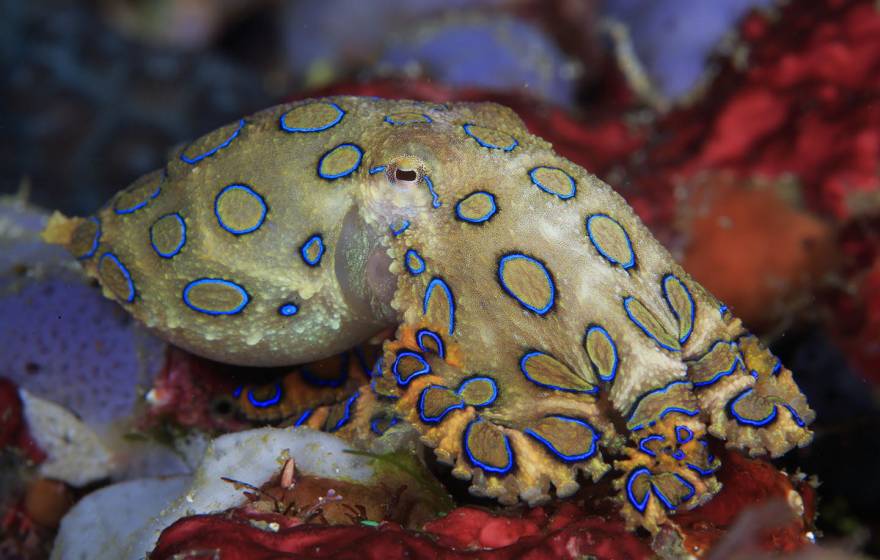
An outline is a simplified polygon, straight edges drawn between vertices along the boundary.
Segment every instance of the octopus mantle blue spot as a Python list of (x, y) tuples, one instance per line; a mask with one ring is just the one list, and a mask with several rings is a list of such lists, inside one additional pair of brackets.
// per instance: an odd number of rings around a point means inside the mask
[(789, 371), (724, 306), (681, 268), (613, 189), (533, 136), (511, 110), (492, 103), (430, 103), (336, 96), (278, 106), (235, 121), (188, 144), (165, 168), (140, 178), (89, 218), (52, 217), (44, 237), (66, 246), (111, 298), (171, 343), (221, 362), (261, 366), (305, 364), (351, 353), (363, 341), (394, 327), (374, 364), (360, 364), (361, 377), (344, 368), (324, 380), (304, 365), (301, 376), (267, 388), (251, 387), (236, 393), (255, 414), (331, 431), (361, 446), (389, 430), (414, 429), (454, 475), (470, 481), (472, 492), (508, 504), (562, 498), (603, 477), (610, 476), (627, 524), (656, 531), (670, 514), (706, 502), (720, 489), (714, 473), (722, 466), (709, 450), (713, 438), (750, 454), (777, 456), (812, 441), (808, 426), (815, 417)]

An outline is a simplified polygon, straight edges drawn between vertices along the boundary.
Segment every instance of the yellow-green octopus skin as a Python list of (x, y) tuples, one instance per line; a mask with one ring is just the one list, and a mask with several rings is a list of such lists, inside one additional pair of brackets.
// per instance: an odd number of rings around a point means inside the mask
[(166, 340), (201, 355), (228, 363), (265, 366), (302, 363), (341, 353), (389, 327), (397, 327), (395, 339), (385, 343), (371, 383), (336, 405), (320, 407), (297, 421), (362, 443), (396, 421), (410, 424), (457, 477), (471, 480), (471, 492), (508, 503), (533, 502), (571, 495), (586, 478), (597, 480), (611, 470), (628, 525), (656, 530), (667, 514), (705, 502), (720, 488), (713, 473), (721, 465), (708, 451), (708, 434), (750, 454), (777, 456), (812, 439), (807, 426), (815, 416), (787, 370), (715, 298), (684, 272), (612, 188), (555, 152), (549, 143), (530, 134), (512, 110), (489, 102), (440, 104), (335, 96), (273, 107), (207, 134), (175, 154), (164, 169), (143, 176), (89, 219), (53, 216), (45, 237), (67, 246), (110, 297)]

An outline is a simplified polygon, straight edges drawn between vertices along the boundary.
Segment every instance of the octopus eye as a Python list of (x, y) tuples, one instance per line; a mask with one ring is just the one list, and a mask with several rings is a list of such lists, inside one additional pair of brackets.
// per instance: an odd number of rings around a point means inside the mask
[(398, 181), (405, 181), (414, 182), (418, 178), (418, 174), (416, 171), (412, 170), (397, 169), (395, 172), (395, 179)]

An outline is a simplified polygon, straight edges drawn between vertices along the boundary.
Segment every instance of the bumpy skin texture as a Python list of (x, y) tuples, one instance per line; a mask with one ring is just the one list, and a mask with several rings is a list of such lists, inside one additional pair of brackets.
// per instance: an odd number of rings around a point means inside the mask
[[(286, 400), (285, 418), (362, 442), (400, 421), (413, 425), (441, 460), (453, 465), (453, 474), (472, 481), (471, 491), (506, 502), (539, 502), (576, 491), (579, 471), (595, 481), (614, 469), (623, 512), (630, 525), (655, 530), (669, 512), (703, 503), (720, 488), (712, 473), (720, 466), (708, 451), (707, 434), (752, 454), (777, 455), (810, 442), (813, 414), (789, 373), (717, 300), (687, 275), (610, 187), (554, 152), (548, 143), (529, 134), (515, 114), (498, 104), (436, 104), (341, 97), (278, 106), (208, 134), (177, 154), (164, 170), (144, 177), (91, 219), (53, 218), (46, 237), (65, 244), (101, 282), (106, 293), (173, 343), (218, 360), (258, 365), (301, 363), (328, 357), (351, 348), (390, 325), (398, 328), (371, 371), (372, 381), (347, 397), (333, 385), (335, 404), (312, 408), (318, 398)], [(293, 382), (254, 399), (262, 409), (302, 390)]]

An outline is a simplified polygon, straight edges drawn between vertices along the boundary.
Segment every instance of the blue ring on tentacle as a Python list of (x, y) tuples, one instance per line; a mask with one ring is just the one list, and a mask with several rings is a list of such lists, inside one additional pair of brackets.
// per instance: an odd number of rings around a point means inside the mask
[[(520, 253), (511, 253), (503, 255), (499, 261), (497, 276), (499, 282), (505, 292), (518, 302), (521, 306), (541, 316), (545, 315), (555, 306), (556, 292), (555, 283), (550, 272), (544, 263), (533, 257)], [(535, 307), (520, 299), (507, 285), (504, 279), (503, 272), (507, 262), (515, 259), (524, 259), (538, 266), (540, 270), (544, 273), (547, 283), (550, 288), (550, 293), (547, 304), (540, 308)]]
[(464, 132), (470, 137), (474, 139), (480, 146), (491, 149), (498, 149), (506, 152), (510, 152), (518, 146), (518, 140), (511, 135), (510, 134), (513, 143), (508, 146), (498, 146), (485, 141), (470, 131), (470, 127), (475, 126), (480, 126), (473, 123), (467, 123), (463, 125)]
[(670, 455), (676, 460), (680, 461), (685, 460), (686, 456), (684, 452), (680, 450), (676, 450)]
[(649, 338), (662, 348), (672, 352), (680, 352), (680, 348), (675, 348), (663, 343), (644, 325), (635, 317), (629, 309), (629, 303), (636, 299), (632, 296), (626, 296), (623, 300), (623, 305), (625, 312), (630, 320), (634, 324)]
[(527, 434), (546, 446), (552, 453), (561, 459), (566, 462), (573, 462), (585, 460), (589, 458), (595, 454), (599, 437), (598, 432), (590, 425), (586, 422), (576, 418), (560, 415), (553, 415), (549, 418), (555, 418), (563, 421), (577, 424), (588, 429), (593, 435), (590, 448), (582, 454), (568, 455), (560, 451), (548, 440), (530, 428), (525, 429), (523, 433)]
[(98, 269), (101, 270), (104, 260), (108, 259), (115, 264), (125, 280), (128, 288), (128, 294), (124, 300), (126, 303), (130, 303), (134, 301), (136, 293), (135, 287), (130, 273), (127, 268), (114, 253), (109, 252), (105, 252), (100, 258), (98, 262)]
[(396, 237), (400, 235), (409, 228), (411, 224), (409, 220), (403, 220), (400, 226), (399, 225), (396, 229), (394, 224), (389, 226), (392, 234)]
[(659, 434), (654, 434), (645, 437), (638, 441), (638, 446), (639, 450), (647, 455), (651, 457), (656, 457), (656, 453), (655, 453), (647, 447), (647, 443), (651, 441), (661, 440), (661, 441), (665, 439), (665, 437)]
[[(651, 487), (654, 494), (663, 504), (668, 511), (674, 512), (676, 509), (668, 499), (652, 481)], [(691, 483), (676, 473), (672, 473), (676, 478), (690, 490), (689, 494), (680, 501), (684, 503), (694, 496), (696, 489)]]
[(449, 322), (448, 331), (451, 336), (454, 332), (455, 328), (455, 303), (453, 293), (447, 283), (441, 277), (434, 277), (429, 283), (425, 291), (423, 302), (423, 314), (427, 314), (429, 301), (434, 289), (438, 286), (442, 289), (446, 297), (449, 309)]
[[(676, 439), (679, 444), (685, 444), (691, 441), (694, 436), (694, 432), (688, 427), (683, 425), (675, 426)], [(684, 435), (681, 435), (683, 431)]]
[(289, 112), (300, 107), (296, 107), (282, 114), (278, 121), (281, 129), (287, 132), (303, 132), (307, 133), (312, 132), (320, 132), (331, 128), (339, 123), (346, 113), (346, 112), (335, 103), (329, 102), (320, 102), (335, 108), (338, 112), (337, 116), (329, 123), (319, 127), (290, 127), (285, 124), (285, 118)]
[(386, 432), (392, 427), (396, 425), (399, 421), (398, 417), (393, 417), (389, 420), (389, 424), (385, 430), (380, 430), (378, 424), (383, 418), (379, 417), (371, 419), (370, 426), (371, 431), (377, 435), (382, 436)]
[(723, 317), (725, 314), (729, 312), (729, 308), (726, 304), (721, 304), (719, 307), (719, 314)]
[(360, 392), (356, 391), (352, 396), (348, 398), (345, 402), (343, 415), (332, 428), (327, 431), (330, 433), (336, 432), (349, 422), (351, 415), (351, 409), (355, 401), (359, 398)]
[(627, 478), (626, 487), (627, 496), (630, 503), (638, 512), (643, 513), (647, 507), (651, 494), (650, 489), (645, 492), (645, 496), (640, 503), (634, 496), (632, 488), (637, 478), (641, 476), (651, 476), (652, 474), (650, 470), (644, 467), (643, 467), (632, 470)]
[[(320, 263), (325, 251), (325, 247), (321, 234), (315, 234), (308, 239), (300, 248), (300, 253), (303, 260), (309, 267), (317, 267)], [(318, 255), (313, 259), (309, 258), (308, 254), (310, 249), (314, 244), (318, 244)]]
[(703, 477), (711, 476), (716, 471), (718, 467), (706, 469), (703, 469), (700, 467), (691, 463), (686, 463), (686, 467), (692, 470), (698, 474)]
[[(738, 352), (737, 352), (729, 368), (715, 373), (710, 379), (703, 381), (693, 381), (693, 387), (704, 387), (709, 386), (717, 382), (723, 377), (733, 374), (743, 364)], [(736, 343), (719, 340), (715, 342), (703, 356), (708, 355), (719, 344), (729, 344), (733, 347)]]
[(371, 168), (368, 171), (369, 174), (372, 175), (383, 172), (387, 169), (385, 165), (379, 165)]
[(153, 236), (153, 229), (151, 225), (149, 233), (151, 246), (160, 257), (167, 259), (173, 258), (175, 256), (179, 253), (185, 244), (187, 239), (187, 227), (185, 221), (179, 213), (173, 212), (175, 213), (166, 214), (157, 219), (153, 224), (154, 226), (158, 221), (167, 217), (172, 216), (176, 219), (180, 227), (181, 234), (179, 242), (174, 249), (168, 252), (163, 252), (159, 250), (154, 241)]
[(296, 315), (299, 309), (298, 306), (291, 302), (288, 302), (281, 305), (278, 309), (278, 313), (282, 316), (286, 317), (290, 317)]
[(293, 426), (295, 428), (300, 426), (307, 422), (313, 412), (313, 409), (308, 409), (304, 411), (296, 421)]
[(419, 417), (424, 423), (435, 424), (441, 422), (451, 411), (463, 409), (466, 406), (463, 400), (456, 404), (452, 404), (442, 411), (436, 416), (427, 416), (424, 412), (424, 401), (429, 390), (433, 388), (444, 389), (448, 389), (448, 387), (432, 384), (424, 388), (420, 394), (417, 407), (418, 409)]
[(489, 399), (481, 403), (468, 403), (476, 408), (480, 408), (488, 406), (496, 401), (498, 394), (498, 389), (497, 384), (494, 379), (486, 376), (474, 376), (463, 381), (455, 392), (460, 395), (461, 395), (466, 387), (470, 384), (477, 381), (488, 381), (492, 387), (493, 391)]
[(514, 459), (508, 436), (502, 434), (508, 459), (508, 464), (503, 467), (496, 467), (485, 464), (475, 458), (469, 449), (468, 442), (470, 432), (472, 428), (477, 422), (483, 421), (478, 418), (469, 423), (463, 435), (463, 446), (470, 462), (474, 465), (488, 472), (504, 475), (510, 472), (514, 465)]
[(594, 324), (588, 327), (584, 336), (584, 344), (592, 331), (599, 331), (606, 339), (609, 343), (613, 351), (613, 355), (614, 359), (610, 375), (606, 376), (600, 375), (596, 368), (593, 369), (599, 379), (604, 382), (611, 382), (616, 376), (619, 363), (619, 356), (617, 347), (615, 342), (606, 329), (599, 325)]
[(554, 357), (546, 352), (536, 351), (531, 351), (524, 354), (521, 358), (519, 364), (520, 370), (527, 379), (536, 385), (558, 391), (579, 394), (585, 394), (594, 395), (598, 393), (599, 389), (598, 386), (588, 390), (579, 390), (560, 387), (540, 382), (532, 378), (528, 372), (526, 365), (529, 359), (535, 356), (544, 355)]
[[(548, 166), (539, 166), (529, 170), (529, 175), (530, 179), (534, 185), (544, 192), (558, 197), (562, 200), (567, 200), (573, 198), (576, 194), (577, 184), (574, 178), (568, 173), (558, 167)], [(535, 176), (535, 173), (540, 169), (548, 169), (561, 171), (563, 173), (568, 177), (570, 183), (571, 189), (570, 193), (567, 194), (558, 192), (542, 184)]]
[(776, 359), (777, 361), (773, 368), (771, 372), (771, 375), (776, 376), (778, 376), (782, 369), (782, 364), (781, 360), (777, 357)]
[(416, 335), (416, 340), (419, 348), (424, 352), (432, 351), (424, 346), (422, 339), (427, 336), (434, 341), (438, 349), (437, 354), (441, 359), (445, 359), (445, 346), (441, 337), (436, 333), (428, 329), (420, 329)]
[[(246, 290), (241, 286), (233, 282), (224, 279), (214, 278), (201, 278), (187, 284), (182, 293), (182, 299), (187, 306), (195, 311), (214, 316), (223, 315), (235, 315), (242, 311), (250, 301), (250, 297)], [(218, 311), (210, 309), (197, 307), (189, 301), (189, 293), (191, 289), (202, 284), (219, 284), (229, 286), (239, 293), (242, 300), (240, 304), (231, 310)]]
[(690, 306), (690, 327), (687, 332), (679, 337), (679, 342), (682, 346), (687, 342), (693, 331), (696, 315), (696, 303), (688, 287), (682, 280), (670, 272), (661, 279), (661, 286), (664, 299), (676, 320), (679, 324), (681, 320), (677, 311), (673, 306), (668, 294), (666, 287), (666, 280), (670, 277), (680, 284), (687, 296)]
[(342, 357), (339, 374), (337, 378), (327, 378), (321, 377), (304, 367), (300, 367), (300, 376), (305, 382), (313, 386), (320, 387), (337, 388), (342, 386), (347, 382), (349, 375), (350, 354), (344, 353)]
[(150, 201), (158, 197), (161, 191), (161, 183), (153, 193), (143, 200), (130, 207), (121, 209), (117, 208), (114, 202), (114, 212), (119, 215), (123, 215), (130, 214), (145, 207)]
[[(405, 254), (404, 259), (405, 266), (411, 275), (415, 276), (420, 274), (425, 271), (426, 266), (424, 260), (415, 249), (408, 249)], [(415, 259), (419, 266), (413, 267), (410, 262), (411, 257)]]
[(243, 390), (243, 385), (240, 385), (232, 392), (233, 398), (239, 398)]
[[(319, 177), (328, 180), (334, 180), (346, 177), (354, 173), (360, 166), (363, 159), (364, 151), (360, 146), (352, 143), (342, 143), (323, 154), (319, 160), (317, 166), (317, 173)], [(332, 153), (343, 147), (349, 147), (354, 148), (358, 155), (357, 161), (355, 163), (352, 167), (339, 173), (326, 174), (321, 170), (324, 159)]]
[[(586, 231), (591, 243), (600, 255), (613, 265), (618, 265), (626, 271), (634, 267), (636, 258), (630, 237), (626, 229), (618, 221), (606, 214), (602, 213), (597, 213), (589, 216), (586, 220)], [(620, 227), (626, 241), (630, 256), (629, 260), (624, 263), (620, 262), (607, 253), (604, 249), (596, 240), (591, 228), (591, 224), (594, 219), (599, 217), (609, 219)]]
[[(458, 219), (469, 223), (478, 224), (485, 223), (497, 213), (496, 197), (490, 192), (481, 190), (470, 193), (455, 205), (455, 214)], [(460, 208), (462, 202), (466, 199), (477, 194), (483, 194), (489, 197), (491, 204), (491, 209), (484, 215), (478, 218), (469, 218), (463, 215)]]
[(247, 393), (247, 398), (251, 405), (257, 408), (268, 408), (277, 405), (281, 400), (283, 391), (281, 383), (275, 383), (275, 394), (267, 399), (262, 401), (257, 399), (253, 394), (253, 390), (249, 389)]
[(429, 176), (426, 175), (421, 178), (426, 184), (430, 193), (432, 197), (432, 205), (434, 209), (438, 208), (442, 205), (439, 199), (439, 197), (435, 190), (432, 182)]
[(102, 233), (102, 228), (100, 220), (95, 216), (90, 216), (88, 219), (96, 224), (97, 228), (90, 247), (87, 252), (77, 257), (77, 260), (85, 260), (90, 258), (95, 255), (99, 246)]
[(767, 425), (774, 421), (778, 414), (777, 406), (774, 404), (770, 413), (765, 418), (758, 420), (752, 420), (744, 417), (737, 413), (735, 409), (736, 404), (743, 398), (747, 396), (753, 391), (753, 387), (749, 387), (731, 400), (728, 405), (728, 410), (738, 423), (745, 425), (756, 427), (762, 427)]
[[(383, 120), (385, 122), (394, 126), (400, 126), (410, 124), (418, 124), (418, 121), (411, 121), (399, 122), (395, 121), (392, 117), (394, 115), (386, 115)], [(430, 124), (434, 121), (426, 114), (422, 113), (421, 116), (424, 117), (425, 121), (421, 121), (425, 124)]]
[(185, 155), (185, 153), (192, 144), (180, 152), (180, 159), (187, 164), (193, 165), (206, 158), (212, 156), (221, 150), (229, 146), (234, 141), (241, 131), (245, 124), (245, 119), (241, 118), (236, 129), (229, 137), (218, 145), (197, 156), (191, 158)]
[[(220, 190), (215, 199), (214, 208), (214, 212), (220, 226), (226, 231), (235, 235), (241, 235), (253, 232), (260, 228), (264, 223), (268, 208), (262, 196), (249, 186), (242, 184), (230, 184)], [(225, 224), (220, 214), (219, 207), (219, 203), (222, 196), (229, 190), (242, 190), (253, 197), (259, 204), (262, 210), (260, 217), (255, 225), (244, 229), (233, 229)]]
[(369, 373), (370, 378), (374, 379), (383, 376), (383, 370), (384, 356), (379, 356), (373, 366)]
[[(430, 364), (418, 353), (410, 351), (403, 351), (398, 353), (392, 366), (392, 372), (399, 386), (407, 386), (413, 379), (422, 375), (429, 374), (431, 370)], [(398, 370), (401, 359), (405, 357), (412, 357), (422, 364), (422, 368), (413, 372), (405, 379), (401, 378), (400, 374)]]
[[(639, 406), (644, 399), (654, 394), (665, 393), (673, 387), (677, 385), (692, 385), (688, 380), (673, 380), (665, 386), (648, 392), (640, 396), (632, 406), (627, 417), (627, 425), (631, 422)], [(699, 410), (692, 410), (674, 406), (670, 406), (663, 410), (658, 417), (661, 419), (671, 412), (679, 412), (689, 416), (695, 416), (699, 414)], [(631, 429), (631, 431), (636, 431), (645, 427), (641, 424)]]
[(790, 404), (785, 403), (782, 406), (787, 409), (790, 413), (795, 423), (800, 427), (806, 427), (806, 423), (803, 420), (795, 410)]

